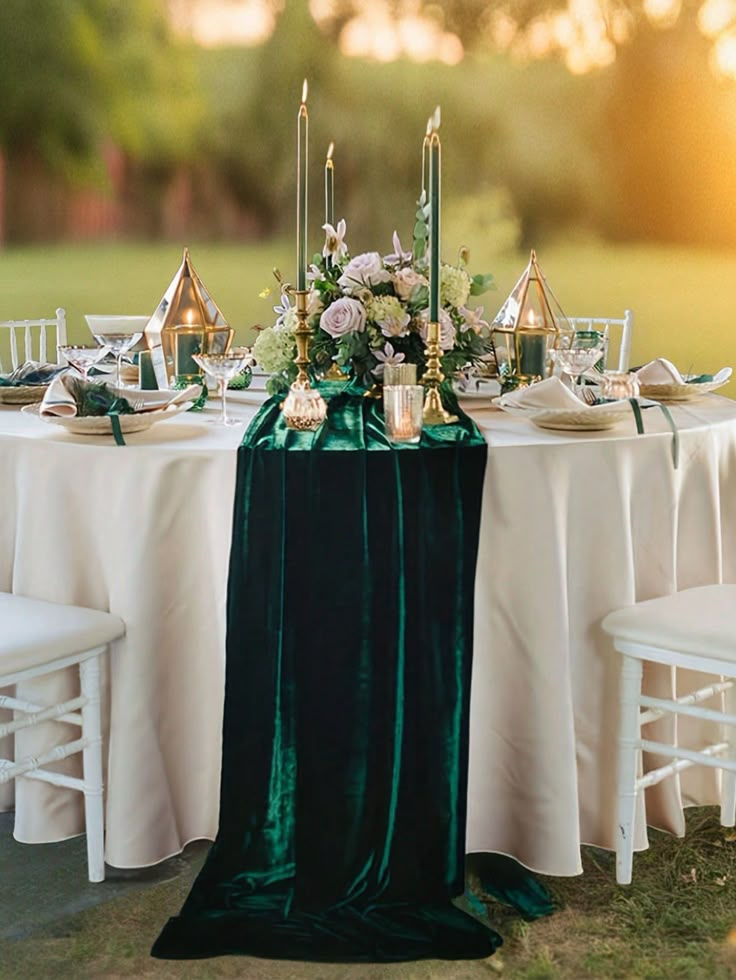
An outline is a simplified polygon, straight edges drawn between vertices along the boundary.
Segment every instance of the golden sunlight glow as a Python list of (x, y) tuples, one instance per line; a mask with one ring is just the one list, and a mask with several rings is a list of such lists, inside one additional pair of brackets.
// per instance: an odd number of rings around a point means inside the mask
[(177, 29), (192, 36), (196, 42), (204, 47), (214, 47), (228, 45), (257, 45), (266, 40), (273, 32), (276, 16), (273, 3), (267, 0), (174, 0), (169, 0), (172, 22)]
[[(556, 55), (562, 57), (569, 70), (578, 75), (610, 65), (615, 59), (617, 48), (631, 40), (636, 26), (636, 10), (624, 0), (567, 0), (566, 7), (541, 13), (522, 27), (502, 0), (497, 5), (489, 2), (481, 26), (482, 36), (496, 48), (521, 59), (538, 59)], [(342, 29), (338, 43), (343, 54), (387, 62), (404, 57), (416, 62), (439, 61), (452, 66), (462, 61), (465, 53), (461, 38), (445, 29), (442, 5), (425, 0), (351, 0), (352, 15)], [(204, 46), (263, 43), (271, 34), (286, 0), (166, 0), (174, 26)], [(697, 29), (712, 42), (711, 69), (720, 76), (736, 79), (736, 0), (698, 0)], [(663, 29), (672, 27), (681, 15), (684, 0), (641, 0), (640, 9), (651, 24)], [(318, 24), (324, 25), (340, 17), (346, 6), (341, 0), (309, 0), (309, 9)]]
[(707, 37), (713, 38), (726, 31), (736, 18), (736, 2), (732, 0), (705, 0), (698, 14), (698, 26), (702, 33)]
[[(421, 4), (413, 0), (404, 0), (397, 15), (393, 6), (385, 0), (357, 0), (354, 4), (355, 14), (345, 25), (339, 39), (340, 49), (347, 55), (364, 57), (383, 62), (392, 61), (403, 56), (419, 63), (437, 60), (452, 65), (462, 60), (465, 51), (458, 36), (444, 30), (435, 17), (421, 15)], [(310, 9), (318, 22), (329, 17), (333, 6), (332, 0), (311, 0)]]
[(736, 32), (732, 32), (722, 35), (715, 41), (713, 49), (711, 53), (711, 66), (716, 73), (727, 78), (736, 79)]
[(643, 6), (644, 12), (650, 22), (659, 27), (664, 28), (673, 26), (677, 20), (680, 14), (682, 5), (681, 0), (643, 0)]

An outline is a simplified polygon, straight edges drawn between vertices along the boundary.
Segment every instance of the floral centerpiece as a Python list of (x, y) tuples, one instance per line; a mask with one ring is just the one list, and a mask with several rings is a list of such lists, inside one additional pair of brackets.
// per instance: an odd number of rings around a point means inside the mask
[[(314, 333), (309, 352), (312, 373), (315, 377), (336, 376), (336, 368), (368, 389), (381, 380), (386, 364), (417, 363), (419, 377), (424, 370), (429, 298), (424, 228), (426, 209), (420, 200), (413, 251), (404, 251), (396, 231), (393, 236), (393, 253), (385, 255), (370, 251), (351, 257), (345, 242), (346, 224), (341, 219), (335, 228), (330, 223), (323, 225), (326, 235), (322, 254), (315, 257), (307, 276), (309, 284), (309, 317)], [(442, 369), (448, 379), (486, 359), (491, 351), (488, 322), (483, 319), (483, 307), (469, 309), (469, 299), (494, 287), (492, 275), (470, 275), (466, 268), (467, 254), (463, 249), (457, 265), (441, 265), (440, 310)], [(281, 304), (273, 309), (279, 316), (274, 324), (260, 331), (252, 352), (258, 364), (271, 375), (266, 387), (272, 395), (286, 390), (296, 375), (294, 334), (297, 320), (288, 287), (282, 289)]]

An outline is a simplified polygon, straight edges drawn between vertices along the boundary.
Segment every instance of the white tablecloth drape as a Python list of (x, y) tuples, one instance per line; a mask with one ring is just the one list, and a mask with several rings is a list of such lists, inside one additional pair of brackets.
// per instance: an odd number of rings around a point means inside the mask
[[(736, 403), (712, 396), (673, 410), (681, 441), (679, 469), (672, 466), (670, 430), (657, 408), (645, 412), (646, 435), (636, 436), (633, 420), (605, 433), (546, 432), (491, 409), (468, 405), (489, 443), (476, 587), (476, 630), (472, 695), (467, 849), (507, 852), (534, 869), (556, 875), (580, 871), (580, 843), (613, 846), (617, 657), (598, 625), (611, 608), (698, 584), (736, 580)], [(118, 867), (144, 867), (177, 852), (192, 838), (213, 838), (217, 830), (227, 568), (237, 448), (244, 429), (224, 430), (191, 413), (127, 438), (125, 449), (103, 439), (75, 436), (7, 408), (0, 410), (0, 590), (114, 611), (126, 621), (128, 632), (110, 656), (106, 778), (107, 862)], [(37, 782), (21, 781), (16, 789), (15, 834), (21, 841), (53, 841), (78, 832), (84, 827), (78, 795)], [(718, 776), (712, 771), (691, 771), (648, 792), (648, 822), (680, 833), (683, 803), (716, 801)], [(73, 690), (72, 673), (64, 681), (34, 682), (28, 695)], [(16, 735), (23, 751), (40, 751), (45, 735), (42, 727)], [(235, 409), (247, 423), (262, 400), (256, 393), (244, 393)], [(648, 689), (670, 692), (672, 681), (667, 670), (647, 674)], [(12, 789), (0, 788), (0, 808), (13, 806)], [(680, 735), (696, 733), (702, 723), (680, 724)], [(638, 846), (646, 842), (641, 821)]]

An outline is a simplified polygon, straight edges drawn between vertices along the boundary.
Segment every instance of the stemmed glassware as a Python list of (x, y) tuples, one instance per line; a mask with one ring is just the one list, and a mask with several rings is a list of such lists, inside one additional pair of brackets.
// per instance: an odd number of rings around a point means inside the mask
[(107, 348), (116, 358), (115, 388), (121, 388), (121, 368), (123, 355), (129, 351), (143, 336), (143, 332), (124, 333), (113, 332), (109, 333), (94, 333), (93, 336), (97, 343)]
[(76, 345), (62, 345), (57, 348), (59, 354), (63, 355), (67, 363), (81, 374), (84, 381), (88, 382), (90, 369), (102, 360), (107, 354), (110, 348), (105, 344), (103, 346), (91, 347)]
[(222, 409), (220, 417), (215, 421), (225, 426), (239, 425), (238, 420), (228, 418), (227, 413), (226, 399), (227, 383), (253, 361), (250, 349), (236, 347), (225, 353), (200, 353), (192, 354), (193, 359), (211, 379), (217, 382), (219, 396), (222, 400)]
[(587, 348), (574, 346), (574, 341), (572, 346), (552, 349), (550, 353), (554, 361), (561, 368), (561, 374), (570, 376), (570, 384), (572, 391), (582, 398), (582, 375), (597, 364), (604, 355), (604, 348), (602, 344)]

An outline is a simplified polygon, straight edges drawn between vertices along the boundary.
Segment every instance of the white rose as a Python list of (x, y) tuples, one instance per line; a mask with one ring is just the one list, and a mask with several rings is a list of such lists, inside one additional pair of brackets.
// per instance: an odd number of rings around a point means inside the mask
[(333, 338), (337, 339), (351, 332), (360, 332), (365, 329), (366, 313), (361, 303), (353, 299), (343, 297), (331, 304), (321, 315), (319, 326)]
[(424, 286), (429, 285), (427, 279), (412, 268), (406, 267), (397, 271), (393, 277), (394, 288), (398, 297), (405, 301), (409, 300), (413, 291), (416, 287), (422, 285)]
[[(448, 313), (440, 308), (439, 313), (440, 334), (439, 343), (442, 351), (446, 352), (454, 348), (456, 333), (455, 327)], [(419, 314), (419, 332), (426, 345), (427, 340), (429, 313), (428, 308)]]
[(390, 281), (391, 277), (389, 272), (383, 267), (383, 262), (378, 252), (369, 252), (361, 254), (350, 260), (339, 279), (338, 283), (344, 292), (349, 295), (367, 287)]

